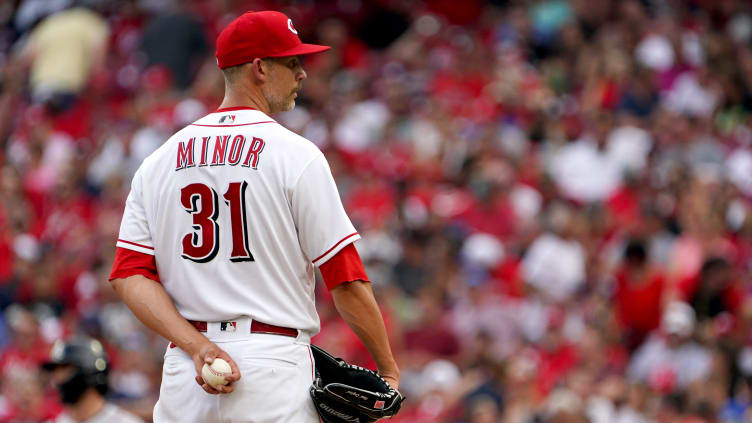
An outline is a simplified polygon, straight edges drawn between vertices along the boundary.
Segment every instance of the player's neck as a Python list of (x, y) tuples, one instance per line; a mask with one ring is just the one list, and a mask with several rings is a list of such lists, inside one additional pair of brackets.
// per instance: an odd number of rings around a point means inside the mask
[(68, 415), (75, 421), (79, 422), (83, 422), (90, 419), (98, 414), (104, 408), (105, 404), (104, 398), (91, 389), (86, 392), (79, 402), (70, 406), (66, 407)]
[(270, 106), (262, 94), (254, 92), (246, 92), (240, 93), (236, 91), (232, 91), (226, 90), (224, 98), (218, 109), (233, 107), (252, 107), (268, 115), (270, 114)]

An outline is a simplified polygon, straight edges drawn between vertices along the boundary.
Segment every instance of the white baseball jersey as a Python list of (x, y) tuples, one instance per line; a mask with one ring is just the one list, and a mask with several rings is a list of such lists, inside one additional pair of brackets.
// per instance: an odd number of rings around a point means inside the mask
[(154, 255), (160, 279), (181, 314), (188, 319), (203, 321), (221, 321), (244, 315), (266, 323), (317, 333), (320, 328), (314, 301), (314, 266), (324, 263), (344, 247), (360, 238), (344, 210), (327, 161), (315, 145), (283, 127), (261, 111), (248, 108), (227, 108), (208, 115), (178, 132), (144, 161), (134, 176), (116, 246)]

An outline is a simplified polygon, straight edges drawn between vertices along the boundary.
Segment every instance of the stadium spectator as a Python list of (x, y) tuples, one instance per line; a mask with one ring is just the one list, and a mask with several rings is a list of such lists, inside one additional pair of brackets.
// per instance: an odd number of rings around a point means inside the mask
[(711, 356), (709, 350), (691, 339), (695, 330), (695, 313), (689, 304), (679, 302), (672, 302), (667, 307), (661, 319), (661, 333), (654, 333), (635, 353), (629, 366), (628, 373), (633, 380), (648, 384), (658, 392), (670, 392), (687, 388), (689, 384), (703, 380), (709, 373), (711, 369)]
[(658, 328), (661, 316), (662, 302), (665, 292), (665, 278), (662, 273), (648, 262), (648, 255), (643, 240), (633, 240), (626, 244), (623, 264), (615, 275), (617, 284), (615, 298), (619, 320), (625, 329), (626, 340), (629, 347), (633, 348), (641, 344), (648, 334)]
[(91, 75), (103, 68), (106, 58), (106, 50), (109, 33), (108, 22), (90, 9), (76, 7), (59, 12), (46, 18), (30, 32), (29, 37), (24, 49), (22, 60), (30, 64), (30, 89), (33, 99), (39, 103), (45, 103), (56, 112), (62, 112), (70, 108), (78, 95), (85, 88)]

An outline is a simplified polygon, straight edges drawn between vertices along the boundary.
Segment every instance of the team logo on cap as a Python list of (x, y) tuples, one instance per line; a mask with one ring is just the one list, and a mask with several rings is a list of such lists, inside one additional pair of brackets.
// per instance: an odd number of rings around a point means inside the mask
[(293, 33), (297, 35), (298, 33), (294, 28), (291, 19), (288, 19), (288, 29)]

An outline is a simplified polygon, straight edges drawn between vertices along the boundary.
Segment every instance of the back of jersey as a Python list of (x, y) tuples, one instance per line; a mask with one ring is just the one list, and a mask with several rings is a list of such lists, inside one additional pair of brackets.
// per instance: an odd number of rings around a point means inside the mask
[(187, 319), (207, 321), (229, 320), (239, 316), (248, 316), (266, 323), (295, 328), (313, 333), (318, 331), (318, 317), (315, 310), (313, 266), (323, 263), (344, 247), (359, 238), (343, 208), (327, 162), (315, 145), (281, 126), (262, 112), (247, 108), (232, 108), (218, 110), (178, 132), (144, 162), (135, 175), (121, 226), (118, 246), (154, 255), (160, 279), (181, 313)]

